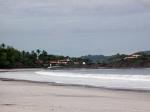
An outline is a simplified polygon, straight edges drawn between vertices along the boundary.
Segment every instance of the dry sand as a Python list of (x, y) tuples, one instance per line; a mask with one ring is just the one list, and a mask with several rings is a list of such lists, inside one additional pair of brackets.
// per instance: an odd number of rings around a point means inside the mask
[(146, 92), (121, 91), (109, 90), (94, 88), (77, 87), (69, 86), (57, 86), (39, 83), (35, 83), (22, 81), (0, 81), (0, 112), (150, 112), (150, 93)]

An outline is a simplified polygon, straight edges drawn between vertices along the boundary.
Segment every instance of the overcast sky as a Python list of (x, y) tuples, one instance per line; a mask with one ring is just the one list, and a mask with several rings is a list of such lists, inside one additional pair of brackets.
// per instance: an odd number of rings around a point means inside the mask
[(74, 56), (79, 56), (89, 54), (100, 54), (109, 55), (119, 53), (130, 53), (135, 52), (141, 50), (150, 50), (150, 0), (0, 0), (0, 43), (4, 43), (15, 47), (21, 50), (33, 50), (38, 48), (47, 50), (51, 54), (65, 55)]

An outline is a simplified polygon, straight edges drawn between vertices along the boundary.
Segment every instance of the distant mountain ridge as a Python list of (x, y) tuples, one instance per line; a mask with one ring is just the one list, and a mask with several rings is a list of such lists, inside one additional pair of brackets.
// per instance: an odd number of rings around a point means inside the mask
[[(98, 62), (103, 63), (101, 62), (106, 62), (111, 59), (114, 59), (118, 57), (118, 55), (128, 56), (129, 55), (121, 54), (118, 54), (109, 56), (101, 55), (88, 55), (80, 57), (83, 59), (87, 59), (91, 61), (93, 63), (97, 63)], [(138, 51), (140, 52), (136, 52), (132, 54), (140, 54), (138, 55), (142, 54), (141, 55), (143, 54), (149, 56), (150, 56), (150, 51)]]
[(84, 56), (80, 57), (83, 59), (87, 59), (91, 61), (92, 61), (92, 63), (102, 62), (107, 60), (108, 58), (108, 56), (100, 55), (86, 55), (88, 56)]
[(134, 53), (135, 54), (141, 54), (150, 55), (150, 51), (141, 51)]

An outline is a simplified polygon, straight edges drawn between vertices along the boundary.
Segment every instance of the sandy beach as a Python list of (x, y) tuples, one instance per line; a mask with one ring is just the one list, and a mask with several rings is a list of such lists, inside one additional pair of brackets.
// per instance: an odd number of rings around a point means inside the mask
[(123, 91), (110, 90), (95, 88), (78, 87), (74, 86), (63, 86), (51, 85), (44, 83), (39, 83), (20, 81), (2, 81), (1, 79), (0, 84), (0, 112), (150, 112), (150, 93), (148, 92)]

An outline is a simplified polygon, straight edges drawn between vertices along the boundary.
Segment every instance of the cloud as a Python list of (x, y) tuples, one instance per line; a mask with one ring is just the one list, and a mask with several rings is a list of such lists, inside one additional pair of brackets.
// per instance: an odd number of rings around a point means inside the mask
[(135, 0), (101, 0), (67, 0), (20, 0), (12, 0), (14, 1), (6, 0), (0, 0), (0, 7), (1, 13), (10, 13), (14, 14), (23, 12), (27, 11), (27, 10), (31, 12), (31, 11), (52, 12), (60, 11), (62, 13), (70, 13), (72, 11), (81, 10), (85, 9), (86, 10), (93, 10), (98, 9), (109, 8), (116, 9), (118, 6), (121, 9), (120, 7), (129, 5), (134, 3)]
[(144, 5), (146, 7), (150, 7), (150, 0), (141, 0), (141, 1)]
[[(137, 40), (137, 38), (145, 38), (148, 40), (149, 36), (150, 24), (150, 13), (149, 8), (146, 8), (150, 1), (146, 0), (0, 0), (0, 40), (5, 42), (14, 43), (18, 47), (22, 48), (22, 47), (30, 49), (30, 48), (42, 46), (53, 51), (57, 50), (63, 52), (65, 54), (69, 53), (70, 49), (74, 50), (75, 54), (80, 54), (83, 52), (98, 52), (98, 49), (107, 48), (103, 52), (109, 52), (106, 50), (109, 46), (111, 52), (113, 48), (116, 49), (121, 49), (121, 46), (118, 46), (117, 43), (128, 45), (128, 41), (129, 42), (133, 42), (129, 39)], [(30, 41), (30, 46), (23, 45), (26, 43), (22, 40)], [(92, 41), (91, 49), (85, 51), (84, 47), (88, 48)], [(126, 39), (126, 43), (118, 41), (118, 40)], [(80, 51), (76, 50), (81, 48), (84, 49)], [(37, 42), (33, 45), (33, 40)], [(131, 49), (133, 44), (131, 43), (130, 45)], [(143, 43), (146, 42), (148, 43), (149, 41), (143, 41)], [(110, 47), (108, 43), (108, 41), (110, 41)], [(85, 43), (81, 43), (85, 40)], [(45, 44), (40, 44), (42, 42)], [(77, 48), (77, 44), (79, 47)], [(108, 47), (106, 48), (106, 44)], [(97, 49), (97, 51), (93, 50)], [(57, 51), (55, 52), (57, 55)], [(59, 47), (58, 45), (59, 40)], [(139, 46), (145, 46), (144, 45)], [(116, 48), (113, 47), (116, 46)], [(150, 44), (145, 44), (146, 45)]]

